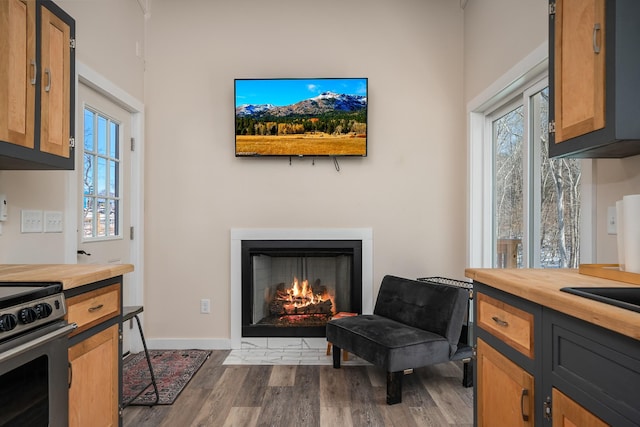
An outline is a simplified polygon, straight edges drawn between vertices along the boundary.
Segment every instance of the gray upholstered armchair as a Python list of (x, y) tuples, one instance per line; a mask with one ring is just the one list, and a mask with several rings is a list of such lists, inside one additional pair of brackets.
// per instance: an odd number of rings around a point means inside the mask
[(465, 375), (463, 385), (470, 386), (469, 364), (471, 356), (471, 348), (466, 344), (466, 340), (460, 343), (461, 332), (468, 311), (469, 301), (469, 291), (463, 288), (390, 276), (385, 276), (380, 287), (373, 314), (331, 320), (327, 325), (326, 334), (328, 342), (333, 343), (333, 360), (334, 368), (340, 368), (340, 353), (342, 348), (373, 364), (384, 368), (387, 372), (387, 404), (401, 403), (402, 395), (402, 376), (406, 370), (454, 360), (465, 360)]

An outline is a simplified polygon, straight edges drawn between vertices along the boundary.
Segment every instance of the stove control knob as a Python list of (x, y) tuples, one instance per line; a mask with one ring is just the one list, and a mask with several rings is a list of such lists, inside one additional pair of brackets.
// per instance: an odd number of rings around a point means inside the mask
[(41, 303), (37, 304), (33, 307), (36, 313), (38, 319), (43, 319), (48, 317), (52, 314), (53, 310), (50, 304), (46, 303)]
[(11, 314), (5, 314), (0, 316), (0, 331), (7, 332), (15, 328), (17, 324), (17, 319), (15, 315)]
[(28, 307), (20, 310), (18, 314), (19, 320), (24, 324), (28, 324), (33, 322), (37, 319), (37, 315), (36, 311), (32, 308)]

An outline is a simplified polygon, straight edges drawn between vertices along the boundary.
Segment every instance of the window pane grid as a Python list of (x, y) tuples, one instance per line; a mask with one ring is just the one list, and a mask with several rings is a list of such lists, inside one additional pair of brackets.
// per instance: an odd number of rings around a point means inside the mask
[(119, 146), (119, 124), (112, 121), (107, 117), (85, 107), (84, 177), (83, 226), (83, 240), (107, 239), (121, 237), (119, 223), (120, 202), (119, 175), (120, 171)]

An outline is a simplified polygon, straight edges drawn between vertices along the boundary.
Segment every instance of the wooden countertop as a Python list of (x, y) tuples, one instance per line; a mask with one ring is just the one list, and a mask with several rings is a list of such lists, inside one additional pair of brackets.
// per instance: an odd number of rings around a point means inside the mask
[(63, 289), (66, 290), (91, 283), (125, 274), (134, 270), (134, 266), (130, 264), (108, 264), (104, 265), (88, 264), (0, 264), (0, 281), (9, 282), (59, 282), (63, 284)]
[(579, 274), (577, 269), (491, 269), (467, 268), (465, 272), (465, 276), (481, 283), (566, 314), (617, 332), (640, 341), (640, 313), (610, 305), (561, 291), (560, 288), (573, 286), (588, 287), (630, 287), (638, 285)]

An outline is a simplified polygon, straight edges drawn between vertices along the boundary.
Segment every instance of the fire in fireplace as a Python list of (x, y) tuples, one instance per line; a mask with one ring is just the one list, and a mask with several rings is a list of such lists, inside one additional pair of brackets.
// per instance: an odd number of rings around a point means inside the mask
[(362, 254), (361, 241), (339, 240), (288, 241), (278, 240), (260, 241), (242, 241), (242, 334), (246, 337), (311, 337), (324, 336), (326, 322), (335, 314), (342, 311), (361, 312), (362, 308)]

